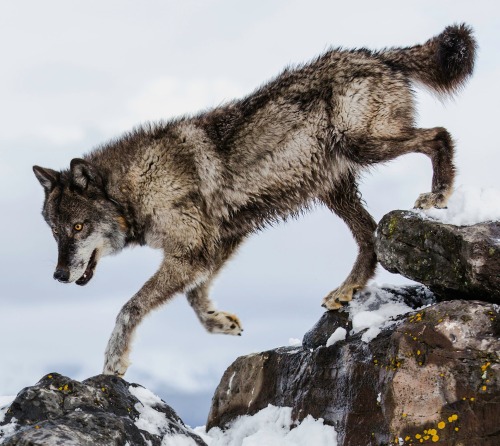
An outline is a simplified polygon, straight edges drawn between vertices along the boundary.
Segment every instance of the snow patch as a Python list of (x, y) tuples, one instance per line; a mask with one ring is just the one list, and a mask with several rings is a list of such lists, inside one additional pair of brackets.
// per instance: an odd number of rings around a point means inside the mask
[(0, 422), (4, 422), (5, 415), (10, 405), (13, 401), (15, 398), (15, 396), (0, 396)]
[(292, 409), (288, 407), (277, 407), (271, 405), (252, 416), (241, 416), (231, 423), (228, 430), (224, 431), (218, 428), (213, 428), (206, 434), (203, 427), (194, 430), (210, 446), (301, 446), (305, 445), (324, 446), (337, 446), (337, 434), (334, 428), (323, 424), (323, 419), (316, 420), (308, 415), (303, 421), (291, 429), (294, 424), (291, 417)]
[(289, 346), (295, 347), (302, 346), (302, 341), (300, 339), (294, 338), (289, 338), (289, 343), (288, 341)]
[(140, 402), (135, 404), (135, 409), (139, 412), (139, 416), (135, 423), (138, 428), (148, 432), (153, 435), (160, 435), (168, 429), (168, 423), (164, 414), (156, 410), (153, 406), (163, 406), (164, 402), (157, 396), (147, 389), (140, 387), (129, 386), (130, 393), (136, 397)]
[[(18, 425), (17, 424), (17, 420), (14, 416), (9, 423), (3, 426), (0, 426), (0, 439), (5, 439), (15, 434), (17, 430)], [(5, 414), (4, 412), (2, 415), (1, 413), (2, 421)]]
[(236, 371), (231, 375), (228, 386), (227, 395), (230, 395), (232, 387), (232, 383), (234, 378), (236, 374)]
[(326, 343), (326, 347), (333, 345), (337, 342), (346, 339), (347, 331), (347, 330), (341, 327), (338, 327), (332, 334), (328, 339)]
[[(168, 420), (165, 414), (155, 409), (155, 407), (165, 407), (166, 405), (159, 397), (147, 389), (142, 387), (129, 386), (130, 393), (136, 397), (140, 402), (135, 404), (135, 409), (139, 412), (139, 416), (135, 422), (135, 424), (138, 428), (147, 432), (153, 435), (163, 436), (161, 446), (196, 446), (196, 442), (189, 436), (178, 433), (172, 433), (171, 425), (175, 424), (178, 429), (187, 433), (191, 430), (181, 424), (171, 420)], [(145, 442), (149, 442), (143, 437)]]
[(364, 291), (349, 303), (349, 316), (352, 321), (352, 329), (351, 334), (355, 334), (364, 331), (361, 340), (367, 343), (376, 337), (382, 330), (396, 323), (395, 318), (416, 310), (412, 308), (399, 300), (401, 299), (391, 293), (375, 286), (367, 286)]
[(461, 185), (453, 193), (448, 202), (446, 209), (432, 209), (416, 212), (425, 217), (429, 217), (443, 223), (461, 226), (475, 224), (488, 221), (500, 221), (500, 190), (489, 188), (474, 187)]

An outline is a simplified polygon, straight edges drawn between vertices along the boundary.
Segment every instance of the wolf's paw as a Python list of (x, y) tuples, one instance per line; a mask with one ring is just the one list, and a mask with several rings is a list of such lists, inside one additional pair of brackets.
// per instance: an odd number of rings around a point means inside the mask
[(106, 357), (105, 364), (103, 370), (103, 374), (108, 375), (112, 375), (120, 377), (124, 376), (130, 364), (129, 360), (127, 359), (116, 357)]
[(334, 290), (327, 295), (323, 300), (322, 306), (330, 310), (337, 310), (343, 307), (342, 303), (346, 303), (351, 301), (355, 292), (362, 287), (358, 285), (344, 285)]
[(243, 329), (239, 320), (238, 316), (222, 311), (208, 311), (204, 316), (202, 321), (205, 327), (209, 332), (214, 333), (220, 333), (240, 336)]
[(429, 209), (433, 207), (438, 208), (445, 208), (448, 200), (448, 195), (442, 193), (438, 193), (430, 192), (428, 193), (424, 193), (419, 196), (415, 203), (414, 208), (419, 209)]

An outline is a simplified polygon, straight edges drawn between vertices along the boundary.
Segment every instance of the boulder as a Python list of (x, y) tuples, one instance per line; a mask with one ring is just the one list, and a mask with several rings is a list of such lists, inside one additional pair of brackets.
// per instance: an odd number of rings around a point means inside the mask
[[(367, 343), (362, 340), (364, 332), (349, 333), (346, 338), (328, 347), (318, 344), (320, 338), (322, 344), (338, 326), (347, 327), (351, 318), (328, 311), (305, 339), (306, 347), (285, 347), (238, 358), (226, 371), (215, 393), (206, 428), (217, 426), (223, 429), (238, 416), (254, 414), (269, 405), (293, 407), (292, 418), (300, 421), (308, 415), (322, 419), (338, 431), (338, 446), (383, 445), (391, 444), (410, 445), (424, 444), (482, 446), (497, 446), (500, 442), (500, 308), (494, 304), (476, 301), (457, 300), (438, 303), (412, 311), (400, 317)], [(429, 298), (428, 293), (421, 293), (421, 297)], [(409, 293), (404, 289), (400, 299)]]
[(385, 269), (426, 285), (439, 296), (446, 299), (475, 299), (500, 303), (500, 222), (489, 222), (466, 226), (456, 226), (437, 222), (412, 211), (393, 211), (383, 217), (378, 226), (376, 238), (376, 250), (378, 260)]
[(56, 373), (52, 373), (43, 377), (36, 385), (23, 389), (4, 413), (0, 412), (0, 444), (7, 446), (85, 445), (100, 446), (122, 445), (137, 446), (159, 446), (167, 443), (171, 437), (182, 437), (184, 444), (207, 445), (202, 439), (187, 428), (172, 408), (146, 389), (136, 384), (130, 384), (120, 378), (104, 375), (99, 375), (81, 382), (76, 381)]

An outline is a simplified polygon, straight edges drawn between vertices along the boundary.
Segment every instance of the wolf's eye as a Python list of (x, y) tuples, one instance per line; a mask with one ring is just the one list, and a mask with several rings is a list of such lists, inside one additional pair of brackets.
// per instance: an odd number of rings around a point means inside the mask
[(79, 223), (76, 223), (74, 226), (74, 230), (77, 231), (81, 231), (83, 228), (83, 224)]

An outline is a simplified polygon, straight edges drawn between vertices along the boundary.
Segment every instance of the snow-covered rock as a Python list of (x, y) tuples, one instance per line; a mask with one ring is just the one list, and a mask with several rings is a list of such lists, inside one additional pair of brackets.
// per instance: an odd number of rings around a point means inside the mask
[[(328, 312), (306, 337), (310, 342), (303, 348), (285, 347), (239, 358), (227, 369), (215, 393), (207, 425), (209, 429), (231, 427), (239, 416), (253, 415), (270, 405), (292, 408), (291, 419), (297, 423), (310, 416), (336, 428), (338, 446), (383, 445), (389, 444), (414, 445), (423, 443), (440, 445), (495, 446), (500, 444), (500, 307), (491, 303), (460, 300), (437, 303), (428, 290), (417, 286), (400, 289), (387, 287), (380, 289), (373, 287), (359, 294), (343, 312)], [(340, 328), (346, 331), (346, 337), (326, 347), (326, 341)], [(311, 338), (317, 341), (311, 348)]]
[(0, 410), (0, 444), (7, 446), (42, 446), (63, 444), (67, 446), (78, 445), (108, 446), (112, 445), (151, 446), (177, 445), (201, 446), (206, 444), (201, 438), (185, 425), (172, 408), (148, 390), (136, 384), (130, 384), (117, 377), (101, 375), (79, 382), (54, 372), (43, 377), (36, 385), (23, 389), (17, 396), (12, 403)]

